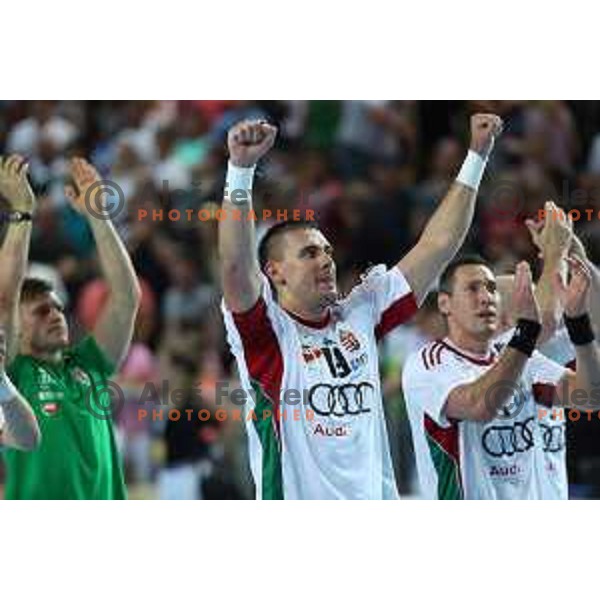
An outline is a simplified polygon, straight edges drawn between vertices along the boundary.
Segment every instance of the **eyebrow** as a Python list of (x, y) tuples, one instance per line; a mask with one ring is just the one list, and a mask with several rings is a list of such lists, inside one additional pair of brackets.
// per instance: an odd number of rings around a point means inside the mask
[(35, 312), (48, 308), (55, 308), (61, 312), (65, 312), (65, 308), (63, 304), (59, 302), (52, 300), (44, 302), (43, 303), (37, 306), (34, 310)]
[[(322, 247), (317, 244), (309, 244), (309, 245), (302, 247), (299, 252), (299, 256), (304, 256), (308, 254), (313, 251), (318, 250)], [(326, 252), (330, 252), (331, 250), (331, 246), (327, 245), (322, 248)]]

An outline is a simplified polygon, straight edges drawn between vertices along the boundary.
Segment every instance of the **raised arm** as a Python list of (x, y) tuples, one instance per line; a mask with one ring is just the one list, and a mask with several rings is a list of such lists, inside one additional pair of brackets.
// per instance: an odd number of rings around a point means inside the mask
[[(68, 185), (65, 191), (67, 196), (76, 210), (86, 217), (94, 236), (102, 272), (109, 288), (109, 298), (95, 327), (93, 333), (98, 345), (117, 368), (125, 356), (132, 338), (135, 320), (141, 297), (140, 287), (130, 258), (110, 219), (102, 188), (99, 184), (100, 178), (94, 167), (81, 158), (71, 160), (70, 169), (75, 187)], [(94, 208), (93, 214), (86, 206), (86, 196), (88, 201)]]
[(590, 281), (589, 310), (590, 318), (598, 340), (600, 335), (600, 271), (596, 265), (589, 260), (585, 247), (578, 236), (574, 235), (570, 253), (572, 257), (577, 258), (584, 263), (589, 271)]
[(498, 116), (487, 114), (478, 114), (471, 117), (471, 141), (468, 155), (458, 176), (427, 225), (416, 246), (399, 262), (398, 266), (408, 281), (419, 304), (423, 301), (430, 289), (459, 250), (464, 242), (473, 218), (476, 198), (479, 184), (495, 139), (502, 131), (502, 121)]
[(232, 312), (245, 312), (254, 306), (259, 298), (261, 281), (255, 239), (255, 229), (253, 220), (247, 218), (252, 206), (252, 186), (255, 167), (259, 159), (265, 155), (274, 143), (277, 131), (275, 127), (260, 121), (246, 121), (235, 125), (228, 133), (229, 160), (223, 205), (226, 215), (219, 223), (219, 252), (221, 276), (225, 303)]
[(40, 442), (40, 433), (36, 418), (30, 406), (14, 386), (5, 372), (6, 348), (6, 335), (3, 329), (0, 329), (0, 409), (2, 416), (2, 424), (0, 434), (0, 442), (3, 446), (7, 446), (20, 450), (34, 450)]
[(6, 337), (8, 362), (10, 362), (17, 352), (18, 305), (21, 286), (26, 273), (32, 225), (31, 215), (35, 205), (35, 198), (27, 179), (28, 166), (22, 157), (15, 155), (0, 159), (0, 194), (10, 203), (10, 213), (3, 213), (1, 227), (7, 227), (7, 232), (0, 250), (0, 326), (5, 332)]
[[(565, 375), (566, 381), (561, 382), (557, 388), (558, 397), (561, 406), (572, 406), (586, 409), (597, 410), (597, 399), (593, 398), (592, 393), (600, 381), (600, 354), (599, 347), (594, 334), (589, 313), (589, 295), (591, 284), (591, 274), (586, 264), (578, 258), (569, 258), (570, 280), (567, 285), (560, 276), (556, 274), (555, 283), (555, 290), (564, 309), (564, 317), (569, 336), (576, 350), (576, 357), (577, 369), (576, 373), (570, 371)], [(590, 398), (595, 401), (590, 403)]]
[(529, 266), (525, 263), (520, 263), (517, 268), (513, 298), (514, 309), (518, 317), (516, 332), (498, 361), (480, 377), (474, 381), (454, 388), (448, 396), (445, 407), (445, 413), (448, 418), (460, 420), (489, 421), (496, 417), (498, 412), (518, 389), (518, 383), (528, 360), (534, 350), (541, 328), (539, 310), (535, 299)]
[(554, 335), (560, 323), (562, 315), (562, 305), (553, 285), (557, 273), (564, 273), (566, 266), (566, 259), (573, 240), (572, 222), (554, 202), (546, 202), (544, 211), (547, 216), (544, 221), (536, 222), (527, 219), (526, 224), (533, 242), (540, 252), (543, 263), (542, 273), (536, 287), (535, 293), (540, 309), (542, 328), (539, 343), (542, 344)]

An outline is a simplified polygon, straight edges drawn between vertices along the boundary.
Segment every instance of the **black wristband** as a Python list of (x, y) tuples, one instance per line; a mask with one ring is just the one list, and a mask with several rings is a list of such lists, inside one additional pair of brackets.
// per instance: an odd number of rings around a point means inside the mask
[(588, 312), (580, 316), (572, 318), (564, 315), (564, 321), (571, 341), (574, 345), (579, 346), (590, 344), (595, 340), (595, 337)]
[(26, 212), (16, 210), (18, 211), (4, 212), (0, 212), (0, 223), (10, 223), (31, 222), (33, 217), (31, 212)]
[(524, 319), (519, 319), (513, 336), (507, 345), (530, 357), (535, 349), (537, 341), (542, 329), (541, 324), (535, 321)]

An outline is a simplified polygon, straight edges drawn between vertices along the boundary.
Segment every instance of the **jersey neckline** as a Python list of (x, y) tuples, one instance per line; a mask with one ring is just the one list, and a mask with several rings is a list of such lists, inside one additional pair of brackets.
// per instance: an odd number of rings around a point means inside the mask
[(314, 320), (306, 319), (297, 315), (286, 309), (284, 309), (286, 313), (294, 320), (307, 327), (315, 329), (323, 329), (327, 327), (330, 323), (332, 314), (329, 308), (325, 316), (318, 320)]
[(488, 366), (492, 365), (496, 358), (496, 355), (492, 349), (489, 350), (487, 357), (475, 356), (470, 354), (465, 351), (458, 348), (447, 337), (439, 341), (442, 345), (456, 354), (477, 365), (482, 366)]

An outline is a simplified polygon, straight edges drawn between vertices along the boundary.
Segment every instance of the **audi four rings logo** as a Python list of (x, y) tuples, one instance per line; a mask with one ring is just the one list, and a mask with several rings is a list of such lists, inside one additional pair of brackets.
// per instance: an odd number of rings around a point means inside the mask
[(540, 423), (540, 427), (542, 432), (543, 450), (545, 452), (555, 453), (562, 451), (565, 447), (565, 423), (549, 426), (543, 423)]
[(323, 416), (330, 416), (343, 417), (349, 415), (357, 415), (370, 412), (372, 410), (366, 404), (367, 395), (373, 396), (374, 390), (374, 386), (367, 382), (363, 382), (356, 384), (350, 384), (334, 385), (321, 383), (314, 386), (310, 389), (308, 397), (308, 402), (316, 414)]
[[(511, 457), (518, 453), (528, 452), (534, 445), (534, 416), (523, 422), (516, 422), (511, 425), (494, 426), (486, 428), (482, 437), (482, 446), (487, 453), (494, 457)], [(549, 426), (540, 422), (542, 437), (543, 451), (553, 453), (559, 452), (565, 448), (565, 428), (563, 424)]]
[(485, 451), (490, 455), (494, 457), (510, 457), (518, 453), (522, 453), (531, 449), (534, 445), (534, 439), (532, 427), (535, 418), (531, 417), (523, 422), (516, 422), (511, 425), (496, 426), (488, 427), (484, 432), (482, 438), (482, 445)]

